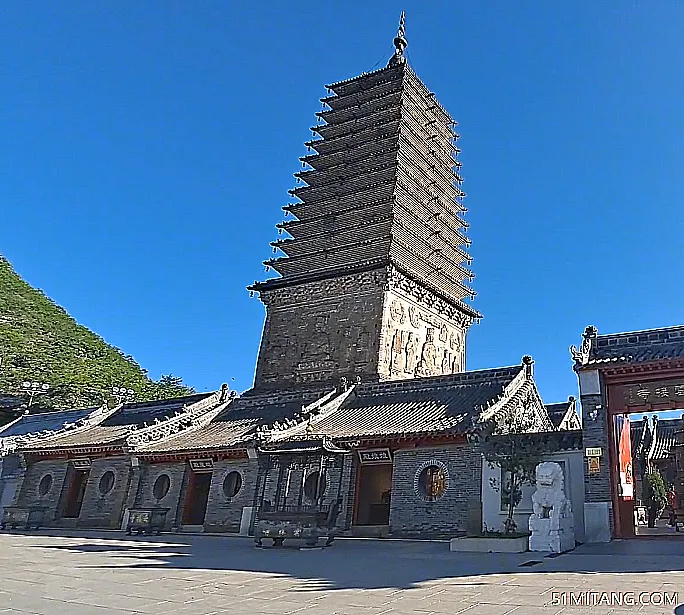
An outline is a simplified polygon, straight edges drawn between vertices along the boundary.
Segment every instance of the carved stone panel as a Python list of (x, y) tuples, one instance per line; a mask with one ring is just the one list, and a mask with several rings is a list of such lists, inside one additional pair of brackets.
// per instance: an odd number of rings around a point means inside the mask
[(384, 342), (380, 364), (380, 376), (386, 379), (397, 379), (446, 375), (462, 371), (464, 364), (464, 346), (465, 330), (455, 323), (447, 321), (437, 310), (430, 310), (390, 291), (385, 298), (385, 314), (383, 320), (382, 338)]

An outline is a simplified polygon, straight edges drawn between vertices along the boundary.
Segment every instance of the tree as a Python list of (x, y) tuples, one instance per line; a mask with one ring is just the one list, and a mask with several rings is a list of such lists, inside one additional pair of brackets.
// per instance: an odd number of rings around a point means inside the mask
[(25, 404), (28, 399), (22, 387), (23, 382), (38, 382), (50, 385), (48, 391), (35, 397), (31, 406), (34, 412), (63, 409), (92, 407), (116, 403), (112, 388), (120, 387), (134, 391), (132, 397), (137, 401), (148, 401), (187, 395), (195, 391), (183, 384), (181, 379), (173, 376), (164, 376), (157, 382), (152, 381), (145, 370), (129, 355), (109, 344), (99, 336), (80, 324), (41, 291), (32, 287), (18, 276), (7, 260), (0, 255), (0, 395), (23, 398)]
[(540, 438), (534, 438), (531, 434), (539, 431), (539, 419), (535, 411), (533, 400), (529, 396), (521, 406), (510, 404), (499, 413), (482, 424), (479, 442), (482, 454), (491, 468), (500, 468), (503, 481), (499, 484), (496, 479), (491, 482), (493, 488), (501, 491), (503, 501), (507, 507), (507, 517), (504, 523), (504, 534), (515, 534), (516, 528), (514, 513), (522, 498), (522, 487), (527, 484), (534, 484), (536, 467), (541, 461), (545, 451)]
[(149, 399), (165, 399), (183, 396), (192, 394), (196, 392), (194, 389), (184, 384), (181, 377), (169, 374), (167, 375), (162, 375), (158, 381), (153, 381), (148, 384), (145, 391), (145, 396)]
[(657, 520), (664, 510), (667, 504), (667, 492), (665, 483), (659, 471), (655, 470), (651, 470), (646, 473), (644, 485), (645, 496), (645, 500), (648, 511), (648, 527), (655, 527)]

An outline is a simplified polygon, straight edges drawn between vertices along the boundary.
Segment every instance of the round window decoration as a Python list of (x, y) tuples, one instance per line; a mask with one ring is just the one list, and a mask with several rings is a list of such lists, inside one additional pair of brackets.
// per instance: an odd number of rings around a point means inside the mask
[(50, 490), (52, 486), (53, 482), (53, 478), (51, 474), (47, 474), (42, 477), (39, 483), (38, 490), (40, 496), (45, 496)]
[(170, 487), (170, 479), (168, 474), (162, 474), (157, 477), (153, 486), (153, 494), (156, 500), (161, 500), (166, 496), (169, 491)]
[(222, 489), (224, 494), (226, 498), (232, 498), (236, 496), (239, 492), (242, 486), (242, 477), (240, 473), (236, 471), (230, 471), (225, 477), (223, 483)]
[(426, 501), (431, 502), (439, 500), (445, 493), (448, 488), (449, 478), (448, 469), (444, 463), (434, 459), (423, 463), (418, 468), (414, 477), (414, 490), (419, 497)]
[(108, 469), (102, 476), (99, 482), (99, 490), (102, 495), (106, 495), (113, 489), (115, 480), (114, 472)]
[(306, 478), (304, 484), (304, 494), (307, 499), (311, 501), (314, 501), (324, 496), (327, 488), (327, 481), (328, 479), (327, 474), (324, 470), (322, 478), (317, 470), (310, 473)]

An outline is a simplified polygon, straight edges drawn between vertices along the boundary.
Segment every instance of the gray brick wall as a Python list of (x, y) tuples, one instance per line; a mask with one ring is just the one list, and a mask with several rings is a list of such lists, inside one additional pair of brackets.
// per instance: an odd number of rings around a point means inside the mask
[[(77, 525), (86, 528), (121, 528), (123, 512), (132, 471), (130, 457), (108, 457), (106, 458), (93, 460), (81, 510)], [(107, 471), (112, 471), (114, 475), (114, 486), (108, 493), (102, 494), (99, 487), (100, 481)]]
[[(257, 459), (238, 459), (215, 462), (204, 525), (205, 531), (218, 532), (230, 532), (235, 533), (239, 532), (243, 508), (252, 506), (256, 487), (258, 466)], [(226, 476), (233, 471), (239, 472), (242, 478), (242, 485), (236, 496), (228, 497), (224, 494), (223, 485)]]
[[(22, 483), (15, 501), (18, 506), (38, 505), (47, 507), (45, 522), (46, 526), (55, 525), (62, 491), (68, 467), (66, 460), (48, 460), (31, 463), (27, 468)], [(52, 476), (52, 484), (48, 493), (42, 497), (39, 493), (38, 488), (41, 480), (47, 473)]]
[[(135, 507), (161, 507), (170, 509), (166, 517), (164, 530), (171, 530), (175, 523), (176, 514), (180, 504), (180, 496), (186, 470), (187, 463), (183, 462), (147, 463), (141, 461), (140, 480), (135, 500)], [(169, 475), (169, 491), (162, 499), (157, 500), (153, 492), (155, 481), (163, 474)]]
[[(464, 444), (439, 447), (399, 450), (394, 455), (390, 517), (390, 535), (407, 537), (452, 536), (466, 531), (469, 507), (481, 500), (481, 482), (482, 460), (481, 455), (473, 446)], [(442, 497), (434, 502), (428, 502), (417, 495), (414, 489), (414, 478), (421, 464), (433, 459), (446, 465), (449, 476), (448, 488)]]
[[(589, 474), (586, 459), (584, 465), (585, 502), (600, 502), (611, 501), (611, 495), (607, 421), (607, 403), (602, 395), (583, 395), (581, 399), (583, 426), (583, 444), (584, 448), (600, 447), (603, 453), (600, 463), (600, 473), (594, 474)], [(590, 415), (595, 410), (597, 414), (594, 421)]]
[[(38, 504), (47, 507), (46, 524), (62, 527), (105, 528), (117, 528), (121, 526), (124, 505), (128, 489), (131, 468), (130, 457), (113, 457), (93, 460), (85, 492), (79, 519), (61, 519), (61, 510), (64, 494), (68, 488), (66, 481), (69, 464), (68, 460), (49, 460), (32, 463), (27, 469), (17, 501), (17, 505), (27, 505)], [(114, 484), (110, 492), (102, 494), (99, 488), (100, 479), (110, 469), (114, 474)], [(38, 491), (40, 482), (45, 474), (51, 474), (53, 479), (51, 488), (45, 496), (41, 496)]]

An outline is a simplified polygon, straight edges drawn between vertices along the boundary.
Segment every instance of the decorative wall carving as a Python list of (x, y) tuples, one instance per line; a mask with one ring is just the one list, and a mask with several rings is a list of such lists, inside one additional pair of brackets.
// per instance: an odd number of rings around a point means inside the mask
[[(381, 372), (392, 378), (406, 378), (445, 375), (460, 372), (463, 366), (462, 341), (465, 332), (454, 325), (450, 325), (441, 318), (398, 297), (390, 296), (387, 300), (386, 315), (384, 325), (384, 334), (385, 346), (381, 363)], [(401, 317), (404, 313), (408, 315), (400, 327)]]
[(390, 308), (390, 313), (392, 320), (399, 322), (399, 324), (403, 324), (405, 321), (405, 309), (403, 304), (397, 300), (394, 300)]
[(416, 369), (416, 376), (421, 377), (437, 375), (437, 353), (434, 341), (434, 329), (430, 328), (427, 331), (426, 340), (422, 346), (421, 357)]
[(461, 338), (453, 332), (452, 332), (449, 339), (449, 345), (451, 349), (456, 351), (456, 352), (460, 351), (461, 347)]
[(404, 344), (403, 342), (404, 332), (400, 330), (395, 330), (392, 347), (391, 371), (394, 373), (402, 372), (405, 365), (404, 356)]
[(409, 318), (411, 325), (415, 328), (420, 327), (420, 314), (417, 308), (413, 306), (409, 306), (408, 310)]
[(439, 340), (442, 342), (447, 342), (448, 337), (449, 335), (449, 331), (446, 325), (444, 324), (443, 324), (440, 329)]
[(457, 306), (446, 301), (430, 290), (406, 276), (394, 267), (388, 267), (387, 288), (390, 290), (398, 290), (405, 293), (417, 302), (449, 321), (453, 322), (461, 328), (465, 329), (473, 323), (474, 317), (468, 314)]
[(404, 373), (414, 375), (416, 366), (417, 354), (416, 336), (414, 332), (408, 332), (407, 337), (407, 341), (405, 349), (405, 356), (406, 356)]
[(292, 305), (301, 303), (310, 304), (312, 298), (319, 298), (328, 299), (350, 293), (350, 292), (359, 293), (383, 289), (387, 282), (387, 273), (384, 268), (370, 271), (358, 273), (279, 288), (260, 291), (260, 298), (265, 305), (274, 307)]
[(256, 385), (274, 385), (278, 383), (335, 381), (343, 375), (366, 374), (386, 379), (447, 374), (464, 368), (465, 332), (474, 319), (456, 305), (439, 298), (430, 290), (411, 280), (392, 267), (383, 267), (376, 270), (261, 291), (261, 297), (267, 308), (267, 318), (257, 366)]

